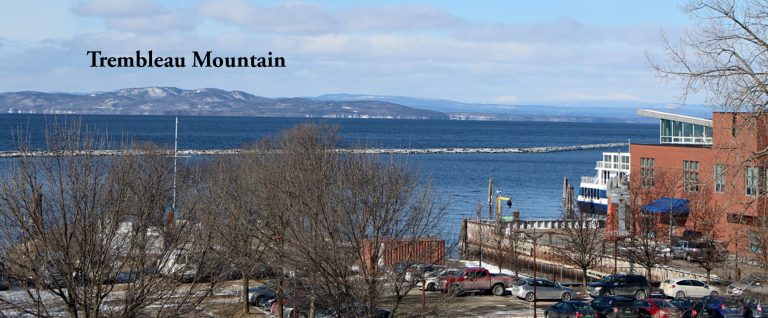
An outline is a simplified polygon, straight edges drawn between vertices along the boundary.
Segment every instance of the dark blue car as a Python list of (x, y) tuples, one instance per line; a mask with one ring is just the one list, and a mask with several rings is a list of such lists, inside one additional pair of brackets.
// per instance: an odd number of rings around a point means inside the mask
[(768, 305), (768, 294), (754, 293), (749, 292), (745, 292), (741, 295), (741, 299), (744, 306), (746, 318), (768, 318), (768, 308), (764, 308)]
[(701, 299), (704, 304), (704, 309), (710, 317), (735, 318), (744, 318), (744, 308), (740, 301), (734, 298), (725, 296), (706, 296)]
[(591, 307), (595, 310), (597, 318), (634, 318), (638, 317), (638, 312), (634, 305), (635, 299), (625, 296), (601, 296), (592, 300)]
[(545, 310), (545, 318), (569, 318), (573, 317), (584, 318), (597, 318), (595, 310), (588, 303), (579, 301), (562, 301), (557, 303), (549, 308)]

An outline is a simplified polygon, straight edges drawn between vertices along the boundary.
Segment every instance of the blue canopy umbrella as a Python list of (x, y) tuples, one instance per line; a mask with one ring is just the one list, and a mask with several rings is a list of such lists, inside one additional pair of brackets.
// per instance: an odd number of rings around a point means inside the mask
[(685, 199), (674, 198), (668, 197), (662, 197), (641, 208), (645, 212), (655, 214), (663, 214), (670, 213), (675, 216), (686, 216), (690, 213), (689, 200)]

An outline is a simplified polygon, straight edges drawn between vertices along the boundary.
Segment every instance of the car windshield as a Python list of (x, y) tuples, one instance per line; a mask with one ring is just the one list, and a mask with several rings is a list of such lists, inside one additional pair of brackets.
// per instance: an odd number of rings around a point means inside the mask
[(661, 300), (663, 301), (655, 301), (654, 303), (657, 307), (664, 308), (669, 308), (674, 307), (669, 303), (668, 302)]
[(748, 276), (741, 281), (741, 283), (750, 284), (754, 281), (760, 281), (762, 277), (759, 275), (753, 274), (749, 276)]
[(440, 276), (454, 276), (459, 272), (452, 270), (448, 271), (445, 271), (440, 274)]
[(618, 276), (609, 275), (604, 277), (599, 281), (602, 283), (610, 283), (616, 281), (618, 278)]
[(529, 282), (526, 280), (522, 280), (522, 279), (515, 282), (516, 287), (517, 286), (522, 286), (527, 284)]
[(693, 303), (691, 300), (687, 299), (674, 299), (670, 301), (672, 304), (678, 306), (678, 307), (687, 308), (691, 307)]
[(584, 310), (591, 309), (590, 305), (585, 303), (571, 303), (571, 306), (577, 310)]
[(732, 308), (738, 308), (740, 307), (740, 303), (736, 300), (732, 299), (724, 299), (723, 302), (722, 302), (725, 307)]

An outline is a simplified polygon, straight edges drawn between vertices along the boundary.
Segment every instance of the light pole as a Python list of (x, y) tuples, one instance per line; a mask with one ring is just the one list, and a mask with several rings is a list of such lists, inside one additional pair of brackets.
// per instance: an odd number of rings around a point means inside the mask
[(537, 239), (543, 235), (543, 234), (536, 235), (536, 226), (534, 225), (533, 229), (532, 234), (525, 234), (528, 238), (532, 240), (533, 244), (532, 252), (533, 260), (533, 296), (534, 294), (533, 301), (533, 318), (537, 318), (536, 306), (537, 302), (537, 282), (538, 284), (537, 277), (537, 256), (536, 251), (537, 243)]
[(483, 225), (481, 219), (481, 210), (482, 208), (480, 203), (479, 202), (476, 210), (478, 225), (478, 233), (479, 239), (478, 237), (479, 258), (479, 267), (483, 268), (482, 267), (482, 261), (483, 253), (482, 246), (483, 242), (482, 231)]

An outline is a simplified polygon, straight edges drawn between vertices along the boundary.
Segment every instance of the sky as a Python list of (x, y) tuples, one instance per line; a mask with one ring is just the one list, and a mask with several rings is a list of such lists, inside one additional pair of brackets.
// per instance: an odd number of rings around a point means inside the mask
[[(648, 56), (663, 60), (662, 33), (674, 40), (688, 28), (696, 27), (696, 22), (679, 9), (683, 2), (665, 0), (585, 1), (422, 0), (359, 1), (145, 0), (44, 0), (6, 2), (0, 22), (0, 91), (94, 92), (132, 87), (171, 86), (189, 89), (209, 87), (242, 91), (266, 97), (293, 97), (340, 93), (405, 96), (507, 104), (566, 104), (570, 102), (623, 102), (680, 103), (681, 83), (661, 81), (649, 66)], [(286, 68), (253, 68), (237, 69), (215, 68), (91, 68), (88, 50), (101, 50), (105, 56), (135, 55), (136, 50), (162, 56), (184, 56), (191, 62), (192, 51), (213, 51), (216, 56), (264, 56), (269, 52), (286, 59)], [(687, 103), (702, 103), (703, 99), (693, 95)]]

